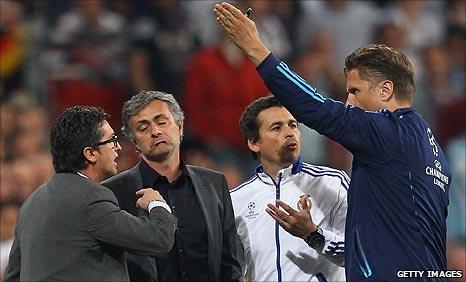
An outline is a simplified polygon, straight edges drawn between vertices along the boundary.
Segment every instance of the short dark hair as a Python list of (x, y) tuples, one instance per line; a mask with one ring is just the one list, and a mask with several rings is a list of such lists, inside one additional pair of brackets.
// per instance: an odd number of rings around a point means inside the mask
[(122, 110), (122, 117), (123, 125), (122, 130), (124, 135), (129, 138), (133, 138), (133, 133), (130, 124), (130, 120), (132, 116), (136, 115), (153, 101), (158, 100), (163, 101), (167, 103), (175, 121), (179, 124), (184, 120), (184, 114), (181, 108), (176, 100), (172, 94), (167, 93), (160, 91), (150, 91), (142, 90), (125, 103)]
[(347, 56), (345, 60), (344, 73), (347, 75), (350, 71), (354, 69), (358, 70), (361, 78), (371, 83), (372, 86), (383, 80), (389, 80), (393, 82), (396, 98), (405, 101), (407, 100), (411, 102), (415, 91), (415, 75), (413, 67), (406, 55), (395, 49), (382, 44), (369, 44), (359, 48)]
[(58, 118), (51, 129), (50, 136), (50, 148), (53, 160), (53, 165), (56, 172), (74, 172), (87, 166), (86, 160), (83, 154), (84, 148), (90, 146), (99, 142), (102, 137), (103, 133), (100, 129), (103, 123), (109, 116), (102, 108), (85, 106), (76, 106), (65, 110)]
[[(274, 107), (283, 107), (283, 106), (276, 97), (270, 95), (263, 97), (257, 99), (247, 106), (241, 116), (239, 122), (239, 126), (243, 137), (246, 142), (250, 140), (254, 142), (258, 141), (260, 137), (259, 132), (260, 124), (258, 119), (258, 115), (264, 110)], [(258, 160), (258, 157), (256, 153), (252, 151), (250, 151), (254, 160)]]

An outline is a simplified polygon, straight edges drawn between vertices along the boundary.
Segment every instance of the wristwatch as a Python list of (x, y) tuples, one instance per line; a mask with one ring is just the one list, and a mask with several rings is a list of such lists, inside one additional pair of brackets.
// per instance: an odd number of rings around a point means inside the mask
[(325, 237), (324, 237), (322, 229), (318, 226), (317, 225), (317, 229), (313, 232), (308, 235), (305, 239), (305, 242), (311, 247), (315, 249), (320, 249), (325, 243)]

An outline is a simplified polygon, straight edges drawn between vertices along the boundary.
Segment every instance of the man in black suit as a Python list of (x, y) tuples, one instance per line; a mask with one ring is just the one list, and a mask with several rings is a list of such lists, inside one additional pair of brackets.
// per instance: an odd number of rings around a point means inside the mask
[(176, 218), (169, 212), (169, 208), (159, 193), (151, 189), (135, 191), (134, 198), (139, 197), (134, 206), (149, 211), (149, 218), (138, 218), (120, 209), (113, 192), (97, 183), (103, 179), (117, 173), (115, 160), (121, 149), (113, 130), (106, 120), (107, 114), (100, 108), (77, 106), (62, 112), (53, 127), (50, 134), (53, 163), (56, 173), (43, 185), (30, 195), (21, 208), (16, 227), (14, 240), (4, 278), (5, 282), (18, 281), (129, 281), (125, 257), (125, 250), (131, 253), (143, 255), (165, 255), (173, 246), (176, 223)]
[(136, 166), (101, 183), (114, 192), (122, 208), (137, 216), (139, 212), (135, 207), (136, 198), (134, 192), (145, 187), (155, 187), (167, 201), (178, 220), (174, 246), (168, 255), (152, 257), (133, 256), (127, 257), (131, 281), (157, 281), (161, 282), (176, 281), (240, 281), (241, 271), (236, 256), (236, 230), (231, 201), (224, 175), (208, 169), (187, 165), (180, 160), (180, 145), (183, 135), (183, 123), (184, 115), (179, 105), (171, 94), (155, 91), (142, 91), (125, 103), (122, 113), (124, 134), (128, 136), (139, 152), (142, 159)]

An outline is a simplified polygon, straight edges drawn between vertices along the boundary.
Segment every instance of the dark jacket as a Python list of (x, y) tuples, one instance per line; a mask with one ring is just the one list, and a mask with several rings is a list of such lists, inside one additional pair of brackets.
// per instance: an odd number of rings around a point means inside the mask
[[(187, 168), (194, 187), (196, 196), (207, 226), (208, 242), (209, 251), (208, 256), (210, 274), (209, 272), (210, 281), (240, 281), (241, 277), (241, 273), (240, 266), (237, 259), (236, 243), (237, 235), (232, 206), (226, 180), (223, 174), (212, 170), (188, 165)], [(135, 192), (140, 189), (149, 187), (143, 187), (139, 166), (141, 164), (137, 164), (136, 166), (113, 177), (103, 182), (102, 184), (112, 190), (117, 198), (121, 208), (135, 215), (142, 215), (135, 207), (136, 197)], [(135, 282), (144, 281), (157, 281), (156, 263), (154, 257), (144, 256), (128, 256), (128, 267), (131, 281)]]
[[(413, 108), (402, 108), (391, 112), (385, 108), (375, 112), (368, 111), (323, 97), (285, 64), (271, 54), (257, 68), (269, 89), (293, 115), (298, 121), (341, 144), (353, 154), (351, 181), (348, 193), (348, 205), (345, 236), (345, 260), (346, 280), (351, 281), (400, 281), (406, 278), (396, 276), (399, 270), (446, 270), (446, 221), (451, 173), (443, 153), (430, 128), (423, 118)], [(426, 275), (418, 280), (430, 281)], [(440, 281), (448, 280), (441, 276)]]

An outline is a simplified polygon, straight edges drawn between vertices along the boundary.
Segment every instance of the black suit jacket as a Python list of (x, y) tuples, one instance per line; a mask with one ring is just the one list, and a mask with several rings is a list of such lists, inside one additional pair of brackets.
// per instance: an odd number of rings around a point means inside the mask
[[(209, 169), (187, 165), (187, 168), (194, 187), (198, 202), (206, 222), (208, 239), (208, 243), (209, 277), (211, 282), (220, 281), (241, 281), (241, 270), (237, 258), (237, 234), (232, 206), (226, 180), (223, 174)], [(136, 198), (135, 192), (140, 189), (149, 187), (142, 187), (142, 180), (139, 168), (140, 162), (136, 166), (115, 176), (106, 180), (101, 184), (112, 190), (119, 202), (121, 208), (129, 212), (134, 215), (142, 215), (135, 206)], [(155, 261), (154, 257), (142, 256), (135, 256), (129, 255), (127, 258), (130, 280), (134, 282), (149, 281), (157, 281), (157, 277)], [(158, 187), (150, 187), (155, 189)]]

